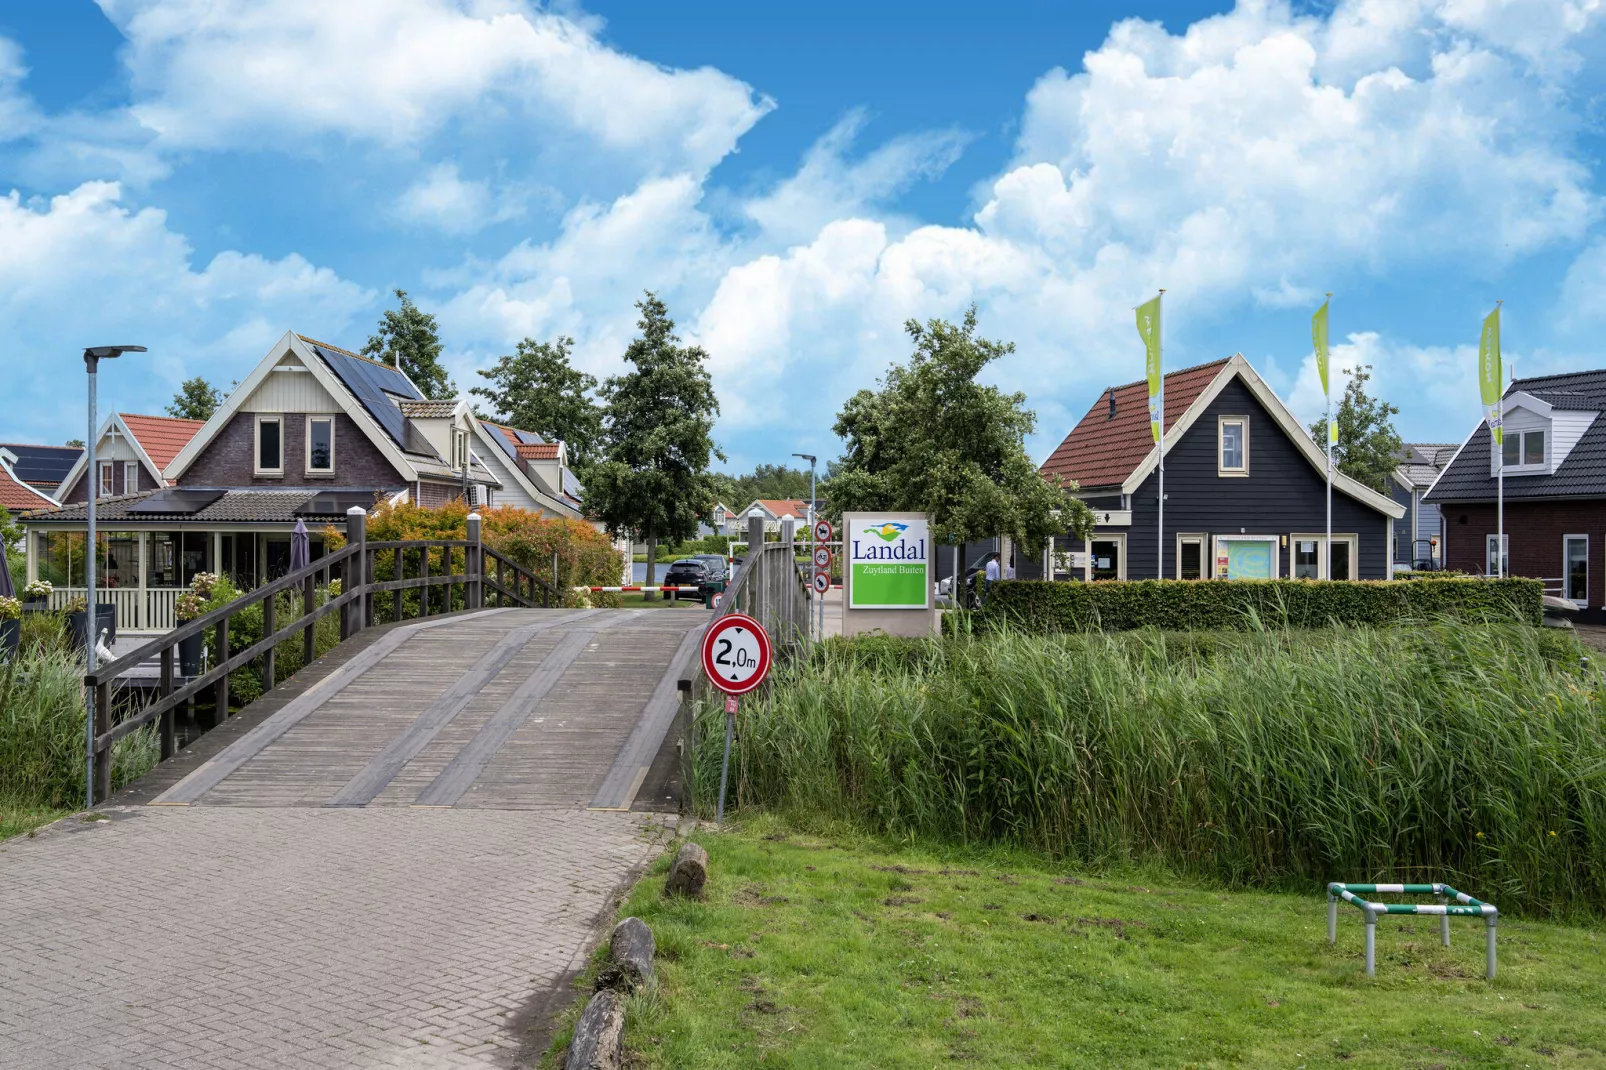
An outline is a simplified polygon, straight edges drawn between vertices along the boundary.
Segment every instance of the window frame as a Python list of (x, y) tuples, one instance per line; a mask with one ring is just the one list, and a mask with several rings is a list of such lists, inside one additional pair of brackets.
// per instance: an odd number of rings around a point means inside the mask
[[(1496, 533), (1486, 533), (1485, 540), (1485, 576), (1503, 575), (1508, 577), (1511, 575), (1509, 557), (1510, 550), (1509, 545), (1510, 534), (1497, 535)], [(1501, 544), (1499, 552), (1502, 559), (1502, 571), (1497, 573), (1489, 571), (1489, 565), (1491, 550), (1497, 538), (1501, 540)]]
[(1093, 582), (1092, 576), (1094, 557), (1092, 546), (1095, 541), (1119, 543), (1116, 580), (1125, 580), (1127, 576), (1127, 533), (1094, 533), (1084, 542), (1086, 557), (1083, 569), (1085, 582)]
[(124, 494), (138, 493), (140, 465), (138, 461), (124, 461), (123, 470), (125, 489)]
[(1278, 556), (1272, 570), (1272, 579), (1278, 578), (1281, 572), (1281, 562), (1282, 536), (1276, 534), (1254, 533), (1244, 533), (1211, 534), (1211, 552), (1209, 564), (1209, 579), (1231, 579), (1231, 576), (1223, 577), (1216, 574), (1224, 543), (1237, 542), (1271, 542), (1273, 553)]
[[(261, 477), (282, 477), (284, 473), (284, 459), (285, 449), (284, 420), (281, 414), (257, 414), (254, 421), (253, 450), (253, 475)], [(278, 466), (274, 468), (266, 468), (261, 465), (262, 455), (262, 427), (269, 422), (278, 426)]]
[(454, 428), (452, 444), (452, 470), (460, 472), (467, 471), (469, 450), (468, 445), (468, 433), (466, 429)]
[[(1502, 470), (1514, 475), (1550, 473), (1553, 442), (1552, 427), (1531, 427), (1527, 428), (1504, 428), (1500, 450), (1500, 465), (1491, 464), (1491, 476)], [(1536, 434), (1542, 436), (1544, 445), (1540, 460), (1531, 462), (1526, 460), (1528, 437)], [(1506, 461), (1504, 455), (1508, 445), (1513, 446), (1517, 457), (1517, 461)]]
[(1209, 556), (1209, 534), (1202, 532), (1183, 532), (1176, 535), (1176, 554), (1174, 571), (1175, 579), (1182, 580), (1182, 551), (1185, 544), (1193, 543), (1199, 546), (1199, 580), (1210, 579)]
[[(1287, 577), (1291, 579), (1296, 578), (1294, 573), (1298, 541), (1314, 541), (1317, 545), (1317, 580), (1325, 579), (1329, 574), (1327, 558), (1327, 536), (1325, 532), (1295, 532), (1288, 535), (1289, 545), (1289, 558)], [(1332, 543), (1345, 543), (1349, 546), (1351, 575), (1348, 579), (1352, 581), (1358, 579), (1359, 543), (1359, 532), (1333, 532)]]
[[(335, 474), (336, 456), (336, 420), (334, 414), (308, 413), (306, 419), (304, 449), (304, 469), (308, 477), (331, 477)], [(327, 422), (329, 426), (329, 465), (325, 468), (316, 468), (312, 462), (313, 436), (312, 429), (315, 422)]]
[[(1250, 474), (1250, 417), (1246, 415), (1220, 415), (1217, 420), (1217, 459), (1218, 477), (1227, 478), (1247, 478)], [(1225, 429), (1230, 425), (1236, 425), (1240, 429), (1241, 467), (1227, 467), (1224, 456)]]
[(109, 460), (97, 460), (96, 487), (96, 499), (114, 496), (115, 461)]
[[(1572, 602), (1579, 609), (1588, 608), (1590, 578), (1589, 573), (1589, 537), (1587, 533), (1563, 534), (1562, 555), (1562, 596)], [(1569, 545), (1576, 541), (1581, 541), (1584, 545), (1583, 561), (1584, 567), (1583, 599), (1573, 599), (1570, 587), (1570, 576), (1568, 551)]]

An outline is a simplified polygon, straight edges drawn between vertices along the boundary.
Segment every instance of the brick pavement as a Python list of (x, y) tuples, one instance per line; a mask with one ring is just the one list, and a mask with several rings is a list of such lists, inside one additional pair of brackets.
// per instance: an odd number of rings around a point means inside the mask
[(666, 831), (661, 817), (557, 808), (534, 811), (195, 807), (164, 808), (114, 807), (102, 824), (59, 823), (37, 837), (0, 844), (0, 1068), (339, 1068), (351, 1070), (508, 1066), (517, 1062), (524, 1022), (582, 963), (616, 890), (648, 861)]

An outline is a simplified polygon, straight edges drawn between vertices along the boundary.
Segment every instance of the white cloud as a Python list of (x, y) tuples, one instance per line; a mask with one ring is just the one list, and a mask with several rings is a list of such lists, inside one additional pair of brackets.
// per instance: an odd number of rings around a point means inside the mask
[(101, 7), (128, 39), (125, 55), (135, 94), (134, 114), (169, 148), (258, 147), (326, 134), (370, 140), (393, 147), (415, 144), (451, 122), (501, 124), (525, 141), (552, 127), (579, 133), (606, 149), (635, 156), (662, 170), (706, 170), (734, 148), (736, 140), (773, 105), (740, 82), (713, 69), (673, 70), (609, 49), (582, 23), (517, 0), (390, 0), (384, 3), (307, 3), (302, 0), (100, 0)]
[(0, 143), (29, 134), (37, 125), (39, 118), (31, 99), (20, 89), (27, 72), (21, 47), (9, 38), (0, 36)]
[(435, 228), (445, 233), (457, 235), (472, 233), (494, 223), (521, 218), (524, 214), (524, 204), (515, 191), (505, 187), (494, 190), (486, 180), (463, 180), (455, 163), (445, 162), (434, 167), (397, 198), (394, 208), (396, 215), (403, 220)]
[[(1375, 331), (1354, 332), (1330, 348), (1330, 382), (1335, 409), (1355, 369), (1368, 364), (1372, 370), (1367, 393), (1396, 405), (1401, 411), (1394, 424), (1406, 441), (1459, 441), (1476, 425), (1482, 411), (1477, 380), (1477, 346), (1470, 344), (1451, 346), (1419, 346), (1387, 338)], [(1290, 407), (1306, 427), (1320, 419), (1325, 406), (1313, 352), (1302, 361), (1292, 391), (1285, 395)]]
[(1574, 331), (1606, 322), (1606, 240), (1596, 240), (1582, 251), (1570, 266), (1562, 284), (1558, 306), (1557, 323), (1563, 330)]
[(118, 362), (101, 376), (102, 408), (159, 412), (183, 377), (201, 373), (222, 387), (248, 370), (283, 331), (293, 328), (311, 333), (344, 331), (358, 312), (371, 307), (376, 295), (293, 253), (277, 261), (234, 251), (220, 252), (198, 271), (190, 263), (192, 252), (185, 238), (168, 228), (165, 213), (155, 209), (130, 210), (121, 204), (121, 191), (115, 183), (88, 183), (46, 202), (25, 202), (15, 193), (0, 197), (0, 329), (6, 338), (7, 393), (40, 402), (13, 411), (8, 425), (16, 435), (47, 440), (78, 433), (81, 389), (79, 354), (84, 345), (116, 343), (146, 344), (151, 354)]

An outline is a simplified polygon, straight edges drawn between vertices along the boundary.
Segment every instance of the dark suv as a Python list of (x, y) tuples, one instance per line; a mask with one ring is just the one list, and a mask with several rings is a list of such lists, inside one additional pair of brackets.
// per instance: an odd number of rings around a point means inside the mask
[[(693, 597), (706, 601), (706, 593), (702, 590), (711, 577), (708, 563), (694, 558), (689, 558), (676, 561), (671, 564), (662, 581), (665, 586), (683, 585), (698, 588), (698, 594)], [(681, 596), (682, 592), (666, 592), (670, 601), (675, 601)]]

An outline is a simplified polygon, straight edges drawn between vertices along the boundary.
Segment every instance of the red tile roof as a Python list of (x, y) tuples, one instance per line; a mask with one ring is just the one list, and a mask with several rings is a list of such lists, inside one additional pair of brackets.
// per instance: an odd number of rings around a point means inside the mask
[(204, 425), (204, 421), (162, 416), (152, 416), (120, 413), (122, 421), (159, 470), (164, 470)]
[[(1147, 380), (1142, 380), (1113, 388), (1117, 414), (1109, 419), (1109, 391), (1104, 393), (1039, 470), (1045, 475), (1059, 475), (1084, 487), (1121, 485), (1152, 450), (1154, 444), (1149, 422)], [(1165, 376), (1165, 429), (1169, 431), (1227, 363), (1225, 359), (1169, 373)]]
[(777, 500), (758, 499), (759, 504), (772, 514), (779, 518), (789, 515), (799, 519), (806, 519), (808, 510), (808, 503), (799, 499)]
[(8, 511), (54, 508), (52, 501), (28, 485), (14, 479), (4, 467), (0, 465), (0, 507)]
[(541, 460), (556, 460), (559, 455), (559, 445), (555, 443), (518, 443), (515, 448), (518, 457), (522, 460), (528, 459)]

